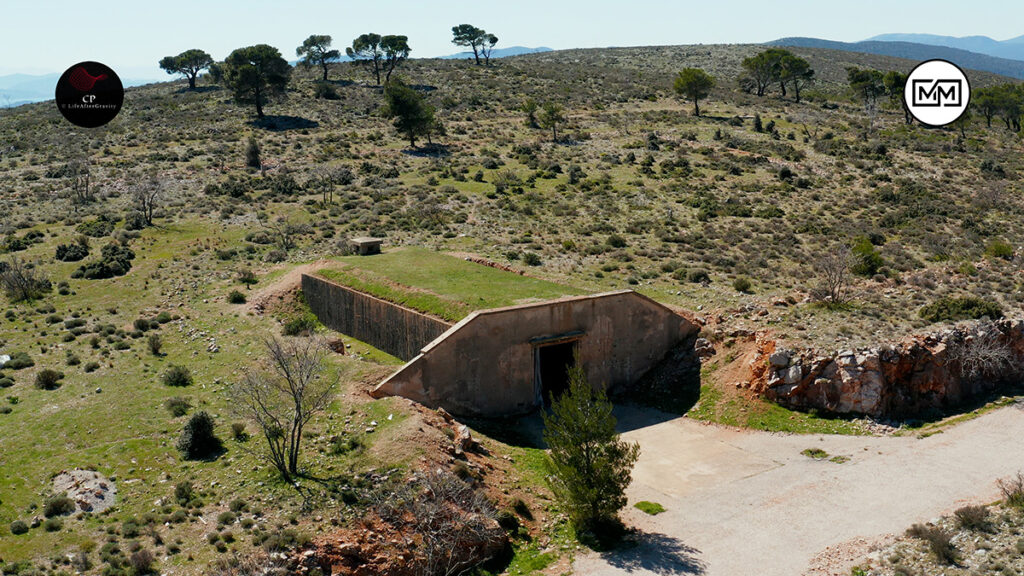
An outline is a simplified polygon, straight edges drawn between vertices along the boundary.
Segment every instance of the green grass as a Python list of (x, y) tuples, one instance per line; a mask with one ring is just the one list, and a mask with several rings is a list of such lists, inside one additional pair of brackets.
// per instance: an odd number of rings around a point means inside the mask
[(634, 507), (643, 512), (649, 515), (656, 515), (665, 512), (666, 510), (661, 504), (648, 501), (640, 501), (634, 504)]
[(809, 448), (802, 451), (801, 450), (801, 454), (808, 457), (817, 460), (821, 460), (826, 459), (830, 456), (826, 451), (816, 448)]
[(407, 247), (368, 257), (353, 256), (338, 258), (339, 266), (320, 270), (319, 274), (326, 278), (390, 301), (452, 321), (458, 321), (474, 310), (502, 307), (530, 301), (544, 300), (583, 293), (579, 289), (509, 272), (475, 263), (423, 248)]
[(762, 399), (750, 399), (739, 397), (726, 398), (719, 386), (708, 381), (712, 371), (705, 369), (702, 376), (700, 399), (697, 405), (686, 414), (690, 417), (699, 420), (709, 421), (728, 426), (741, 427), (776, 432), (809, 434), (866, 435), (867, 431), (855, 422), (839, 418), (826, 418), (813, 414), (790, 410)]

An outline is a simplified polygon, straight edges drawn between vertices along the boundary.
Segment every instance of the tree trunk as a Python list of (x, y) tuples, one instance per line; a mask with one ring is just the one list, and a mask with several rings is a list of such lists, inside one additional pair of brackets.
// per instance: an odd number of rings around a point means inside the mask
[(553, 124), (552, 129), (553, 133), (552, 142), (557, 142), (557, 126)]
[(478, 49), (476, 45), (473, 45), (472, 47), (475, 59), (476, 66), (480, 64), (479, 52)]
[(381, 86), (381, 81), (380, 68), (379, 63), (375, 61), (374, 64), (374, 68), (376, 79), (377, 86)]
[(795, 103), (800, 103), (800, 90), (799, 83), (794, 82), (794, 89)]
[(782, 95), (783, 97), (787, 96), (786, 82), (780, 82), (780, 86)]
[(323, 76), (323, 81), (326, 82), (328, 78), (328, 68), (326, 60), (322, 60)]
[(700, 111), (699, 107), (698, 100), (697, 98), (694, 98), (694, 115), (698, 117), (700, 116)]
[(196, 87), (196, 74), (193, 74), (188, 77), (189, 81), (189, 89), (193, 91)]

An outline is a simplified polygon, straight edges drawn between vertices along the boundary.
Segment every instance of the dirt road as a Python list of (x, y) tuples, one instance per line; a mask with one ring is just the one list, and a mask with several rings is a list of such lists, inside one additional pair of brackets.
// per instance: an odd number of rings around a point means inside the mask
[[(661, 420), (668, 417), (640, 409), (622, 408), (619, 418), (626, 439), (641, 443), (642, 452), (629, 493), (631, 504), (642, 499), (661, 503), (668, 511), (652, 517), (630, 507), (625, 514), (626, 522), (644, 532), (639, 547), (606, 554), (587, 553), (576, 558), (574, 573), (588, 576), (705, 574), (711, 576), (792, 576), (800, 574), (849, 574), (853, 562), (867, 553), (872, 543), (892, 533), (900, 533), (915, 522), (928, 521), (968, 503), (991, 502), (999, 497), (996, 480), (1024, 469), (1024, 411), (1012, 405), (927, 438), (814, 436), (781, 435), (719, 428), (684, 418)], [(811, 459), (800, 452), (813, 447), (850, 459), (844, 463)]]

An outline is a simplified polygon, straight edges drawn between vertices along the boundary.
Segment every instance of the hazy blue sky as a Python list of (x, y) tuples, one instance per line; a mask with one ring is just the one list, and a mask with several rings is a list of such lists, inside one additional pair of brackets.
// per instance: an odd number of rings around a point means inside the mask
[(520, 45), (559, 48), (703, 43), (757, 43), (785, 36), (811, 36), (851, 42), (887, 32), (918, 32), (958, 36), (987, 35), (1000, 40), (1024, 34), (1024, 3), (1019, 0), (979, 0), (971, 3), (949, 0), (865, 0), (834, 2), (827, 0), (707, 0), (699, 2), (656, 0), (540, 0), (468, 1), (438, 0), (286, 1), (166, 0), (158, 3), (139, 0), (0, 0), (5, 4), (0, 25), (0, 74), (56, 72), (80, 60), (100, 60), (127, 77), (161, 77), (155, 62), (163, 56), (198, 46), (220, 60), (236, 47), (264, 42), (279, 48), (286, 58), (294, 60), (294, 50), (309, 33), (330, 34), (341, 49), (360, 33), (369, 31), (409, 35), (414, 57), (441, 56), (458, 50), (450, 44), (450, 27), (466, 21), (500, 36), (500, 46)]

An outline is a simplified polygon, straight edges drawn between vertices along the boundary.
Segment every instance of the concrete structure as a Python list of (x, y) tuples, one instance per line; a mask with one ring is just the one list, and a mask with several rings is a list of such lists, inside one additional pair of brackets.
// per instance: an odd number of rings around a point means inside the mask
[(527, 413), (539, 407), (553, 394), (557, 395), (567, 386), (566, 369), (572, 364), (575, 351), (586, 370), (591, 384), (614, 388), (633, 384), (677, 345), (697, 331), (694, 325), (668, 308), (636, 292), (627, 290), (474, 312), (423, 348), (420, 353), (373, 391), (375, 397), (399, 395), (431, 407), (441, 407), (457, 415), (500, 416)]
[(367, 255), (378, 254), (381, 252), (382, 238), (366, 237), (357, 237), (349, 239), (349, 245), (353, 252), (354, 253), (360, 255)]
[(451, 324), (439, 319), (336, 283), (322, 277), (302, 274), (301, 284), (306, 303), (321, 322), (330, 329), (349, 335), (403, 360), (407, 361), (415, 357), (422, 348), (450, 328)]

